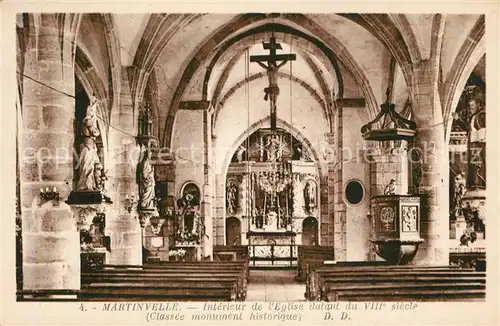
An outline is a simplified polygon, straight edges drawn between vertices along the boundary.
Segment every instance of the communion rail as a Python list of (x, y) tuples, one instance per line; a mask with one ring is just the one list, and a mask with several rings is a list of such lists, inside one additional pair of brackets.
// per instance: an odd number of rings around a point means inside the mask
[(249, 250), (249, 259), (251, 263), (251, 266), (273, 266), (277, 267), (292, 266), (297, 266), (297, 245), (289, 244), (253, 244), (248, 246)]

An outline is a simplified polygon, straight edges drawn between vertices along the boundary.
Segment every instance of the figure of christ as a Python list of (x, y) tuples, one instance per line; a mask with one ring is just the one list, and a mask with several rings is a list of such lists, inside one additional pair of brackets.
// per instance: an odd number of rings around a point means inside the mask
[[(256, 62), (266, 70), (268, 78), (269, 86), (263, 89), (265, 94), (264, 99), (265, 101), (270, 100), (270, 109), (271, 121), (274, 122), (276, 121), (276, 104), (279, 93), (278, 80), (278, 72), (281, 67), (288, 62), (285, 60), (278, 64), (274, 61), (269, 61), (267, 65), (262, 62), (258, 61)], [(275, 127), (273, 123), (274, 129)]]

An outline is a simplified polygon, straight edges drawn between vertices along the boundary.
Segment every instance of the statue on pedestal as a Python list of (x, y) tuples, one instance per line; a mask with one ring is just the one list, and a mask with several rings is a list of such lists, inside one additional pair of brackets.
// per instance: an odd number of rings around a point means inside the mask
[(281, 160), (282, 154), (282, 143), (278, 135), (274, 134), (269, 136), (268, 137), (266, 141), (267, 155), (267, 161), (271, 162), (275, 162)]
[(136, 177), (139, 189), (139, 196), (138, 209), (154, 210), (155, 206), (155, 187), (154, 170), (150, 162), (151, 158), (151, 151), (149, 148), (145, 148), (143, 158), (139, 164), (138, 164)]
[(469, 159), (467, 179), (467, 184), (468, 188), (479, 188), (484, 189), (486, 186), (486, 159), (485, 155), (486, 145), (486, 116), (485, 111), (478, 99), (473, 98), (469, 102), (469, 108), (471, 115), (469, 130)]
[(462, 199), (466, 192), (466, 184), (465, 179), (463, 173), (461, 173), (455, 176), (453, 187), (452, 210), (451, 214), (455, 219), (462, 216), (462, 208), (463, 204), (462, 203)]
[(97, 152), (96, 139), (100, 136), (100, 132), (98, 128), (96, 111), (97, 107), (97, 99), (93, 96), (90, 104), (87, 108), (86, 116), (83, 120), (83, 141), (80, 148), (78, 167), (78, 173), (79, 177), (76, 189), (78, 191), (90, 191), (97, 190), (96, 179), (94, 175), (95, 168), (97, 164), (100, 164), (100, 160)]
[(233, 181), (234, 182), (230, 182), (227, 191), (227, 206), (228, 212), (231, 216), (232, 215), (236, 214), (237, 205), (237, 201), (238, 191), (237, 184)]
[(305, 185), (303, 192), (305, 205), (306, 209), (309, 210), (315, 207), (316, 207), (316, 184), (311, 181), (307, 181)]

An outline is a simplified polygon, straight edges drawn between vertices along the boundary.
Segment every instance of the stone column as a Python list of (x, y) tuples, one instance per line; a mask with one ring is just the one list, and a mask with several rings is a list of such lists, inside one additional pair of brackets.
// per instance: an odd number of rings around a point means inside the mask
[(336, 151), (334, 145), (334, 133), (328, 133), (324, 135), (328, 146), (324, 152), (327, 170), (325, 176), (320, 176), (320, 199), (321, 203), (320, 220), (320, 230), (319, 239), (322, 246), (332, 246), (334, 245), (333, 241), (335, 208), (335, 199), (334, 195), (335, 191), (335, 153)]
[(203, 112), (203, 123), (204, 161), (204, 174), (203, 197), (201, 207), (203, 217), (204, 215), (205, 231), (205, 236), (203, 240), (202, 257), (208, 257), (211, 261), (213, 258), (213, 221), (214, 219), (212, 207), (212, 193), (213, 189), (212, 176), (214, 167), (212, 163), (213, 159), (212, 160), (213, 153), (212, 149), (211, 120), (211, 113), (208, 109)]
[(216, 175), (216, 215), (215, 222), (213, 226), (215, 241), (215, 245), (219, 246), (224, 245), (225, 239), (225, 175)]
[(113, 205), (106, 215), (106, 235), (110, 237), (110, 250), (106, 255), (106, 264), (119, 264), (142, 265), (142, 240), (141, 231), (135, 205), (130, 210), (126, 209), (125, 197), (134, 196), (137, 201), (138, 194), (136, 180), (136, 167), (139, 151), (134, 136), (137, 132), (136, 120), (133, 108), (126, 68), (123, 68), (120, 98), (120, 107), (112, 109), (111, 124), (115, 126), (119, 126), (120, 130), (109, 129), (109, 159), (106, 166), (110, 171), (110, 177), (106, 185), (109, 194), (113, 201)]
[(343, 198), (344, 186), (343, 170), (344, 160), (343, 153), (344, 149), (343, 130), (343, 106), (341, 100), (337, 104), (337, 114), (334, 121), (334, 133), (327, 137), (327, 141), (332, 144), (333, 152), (333, 160), (330, 161), (329, 168), (329, 178), (333, 180), (334, 185), (333, 188), (334, 192), (333, 199), (334, 210), (333, 221), (334, 221), (333, 230), (334, 237), (333, 240), (333, 244), (335, 248), (335, 259), (339, 261), (345, 261), (347, 258), (347, 208)]
[[(55, 14), (36, 15), (39, 25), (31, 29), (27, 35), (24, 74), (40, 82), (38, 83), (25, 77), (23, 79), (22, 135), (19, 158), (22, 214), (23, 220), (23, 261), (24, 289), (44, 288), (59, 289), (78, 289), (80, 285), (79, 264), (80, 247), (72, 245), (62, 245), (68, 237), (77, 236), (76, 224), (68, 220), (69, 210), (58, 210), (56, 214), (43, 219), (36, 215), (31, 205), (42, 188), (57, 189), (62, 198), (66, 199), (71, 189), (73, 177), (73, 145), (74, 141), (73, 126), (75, 114), (74, 84), (74, 67), (72, 51), (74, 38), (70, 31), (60, 28)], [(52, 89), (39, 83), (47, 84), (58, 91)], [(33, 248), (34, 243), (38, 244)]]
[(448, 187), (449, 181), (448, 172), (448, 155), (443, 122), (440, 98), (438, 91), (438, 66), (430, 60), (424, 60), (416, 67), (414, 67), (411, 92), (414, 117), (418, 129), (416, 137), (416, 143), (421, 156), (421, 178), (419, 184), (419, 193), (424, 195), (422, 199), (421, 230), (421, 236), (424, 240), (419, 249), (413, 263), (418, 264), (434, 264), (438, 265), (449, 264), (449, 206)]

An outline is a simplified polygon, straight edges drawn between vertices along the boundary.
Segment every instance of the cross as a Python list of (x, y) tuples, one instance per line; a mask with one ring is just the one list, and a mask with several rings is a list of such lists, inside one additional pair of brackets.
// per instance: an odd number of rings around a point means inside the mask
[[(263, 42), (263, 46), (264, 50), (269, 50), (269, 55), (254, 55), (250, 57), (250, 62), (256, 62), (267, 71), (269, 82), (269, 86), (264, 89), (265, 95), (264, 100), (270, 99), (270, 110), (271, 130), (276, 130), (276, 104), (279, 93), (278, 80), (278, 70), (289, 61), (293, 61), (297, 59), (295, 54), (276, 54), (276, 49), (282, 50), (281, 44), (276, 42), (275, 36), (271, 36), (270, 42)], [(281, 61), (279, 65), (277, 61)], [(264, 63), (267, 62), (267, 65)]]

